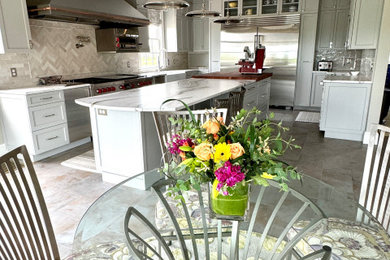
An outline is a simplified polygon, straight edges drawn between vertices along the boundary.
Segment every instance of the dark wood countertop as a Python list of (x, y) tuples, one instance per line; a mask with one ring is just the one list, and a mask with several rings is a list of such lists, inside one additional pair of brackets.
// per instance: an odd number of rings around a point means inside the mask
[(221, 79), (240, 80), (254, 80), (259, 81), (268, 78), (272, 76), (272, 73), (254, 74), (242, 74), (238, 72), (227, 73), (221, 72), (216, 72), (212, 73), (209, 73), (192, 76), (192, 78), (196, 78), (215, 79)]

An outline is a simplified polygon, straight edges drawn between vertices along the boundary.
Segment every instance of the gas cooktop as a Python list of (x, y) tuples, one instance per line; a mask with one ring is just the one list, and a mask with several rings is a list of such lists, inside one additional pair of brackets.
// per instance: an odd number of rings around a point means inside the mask
[(63, 81), (66, 83), (71, 84), (78, 83), (82, 83), (97, 84), (110, 82), (124, 80), (128, 80), (133, 79), (140, 78), (140, 76), (135, 74), (112, 74), (114, 75), (96, 76), (97, 77), (82, 78), (69, 80)]

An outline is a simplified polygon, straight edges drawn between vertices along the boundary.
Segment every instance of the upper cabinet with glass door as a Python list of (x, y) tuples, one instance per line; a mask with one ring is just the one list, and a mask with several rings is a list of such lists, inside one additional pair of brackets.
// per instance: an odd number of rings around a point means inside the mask
[(239, 10), (238, 1), (236, 0), (228, 0), (223, 2), (223, 8), (224, 16), (238, 16), (239, 14)]
[(261, 14), (277, 14), (278, 12), (278, 2), (281, 0), (261, 0)]
[[(300, 2), (304, 0), (224, 0), (223, 3), (224, 16), (239, 16), (237, 15), (246, 16), (254, 16), (271, 15), (275, 15), (293, 13), (297, 13), (301, 11)], [(308, 1), (315, 1), (313, 0), (305, 0)]]
[(299, 11), (299, 0), (282, 0), (281, 7), (281, 13), (294, 13)]
[(258, 11), (257, 0), (242, 0), (242, 5), (241, 14), (245, 16), (247, 16), (258, 15)]

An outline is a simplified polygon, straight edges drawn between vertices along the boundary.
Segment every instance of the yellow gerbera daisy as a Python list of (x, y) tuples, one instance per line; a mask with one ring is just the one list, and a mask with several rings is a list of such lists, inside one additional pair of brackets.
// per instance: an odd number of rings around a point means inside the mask
[(263, 172), (261, 176), (262, 177), (266, 179), (272, 179), (275, 177), (273, 175), (266, 173), (268, 172)]
[(224, 161), (228, 161), (231, 155), (230, 146), (224, 142), (225, 143), (220, 143), (214, 146), (214, 151), (215, 149), (214, 156), (214, 162), (219, 163), (217, 162)]

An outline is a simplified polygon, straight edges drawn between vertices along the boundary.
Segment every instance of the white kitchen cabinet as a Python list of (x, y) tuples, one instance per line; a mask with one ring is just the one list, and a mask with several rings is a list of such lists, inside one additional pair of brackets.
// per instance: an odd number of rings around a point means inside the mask
[(350, 7), (350, 0), (321, 0), (320, 9), (320, 11), (330, 10), (343, 9), (349, 9)]
[(164, 33), (166, 50), (169, 52), (188, 51), (188, 18), (184, 16), (184, 11), (180, 10), (172, 9), (168, 9), (164, 14)]
[(325, 131), (324, 137), (326, 137), (349, 140), (362, 141), (366, 127), (368, 108), (371, 89), (371, 83), (365, 83), (337, 82), (325, 81), (324, 83), (323, 98), (322, 96), (323, 102), (321, 108), (320, 130)]
[(3, 120), (3, 128), (4, 140), (7, 150), (13, 149), (21, 145), (26, 145), (28, 149), (33, 161), (39, 160), (48, 157), (44, 154), (51, 150), (56, 149), (69, 144), (69, 138), (63, 91), (57, 90), (38, 93), (29, 93), (5, 91), (0, 94), (0, 100), (1, 116)]
[(350, 9), (325, 10), (322, 9), (319, 15), (317, 39), (317, 49), (324, 49), (322, 48), (331, 49), (333, 48), (338, 49), (344, 49), (346, 46), (348, 26), (349, 23), (348, 18)]
[(192, 21), (192, 27), (193, 29), (192, 34), (193, 52), (207, 52), (209, 49), (209, 19), (193, 18)]
[(317, 13), (318, 11), (319, 4), (319, 0), (301, 0), (301, 9), (302, 13)]
[(15, 52), (19, 52), (28, 51), (30, 48), (30, 44), (31, 36), (28, 17), (26, 4), (26, 0), (0, 0), (0, 53)]
[(351, 9), (351, 14), (349, 30), (347, 48), (352, 49), (376, 49), (381, 23), (382, 14), (383, 8), (383, 0), (352, 0)]
[(317, 40), (317, 47), (318, 49), (325, 48), (332, 48), (333, 36), (334, 29), (335, 25), (335, 19), (336, 15), (335, 11), (321, 11), (319, 15), (318, 27)]
[(298, 55), (297, 70), (297, 75), (295, 89), (294, 106), (301, 107), (305, 107), (310, 106), (310, 101), (311, 83), (314, 60), (316, 31), (317, 29), (317, 20), (318, 14), (316, 13), (301, 14), (300, 34), (299, 39)]
[(311, 97), (311, 107), (315, 107), (320, 108), (321, 106), (322, 99), (323, 85), (323, 81), (326, 76), (326, 72), (317, 71), (313, 71), (312, 78)]
[(243, 104), (243, 108), (247, 110), (251, 110), (254, 107), (256, 107), (262, 112), (259, 119), (265, 119), (268, 114), (269, 110), (270, 91), (271, 81), (271, 80), (272, 79), (268, 78), (263, 80), (255, 82), (246, 86), (245, 87), (246, 91), (244, 97)]

